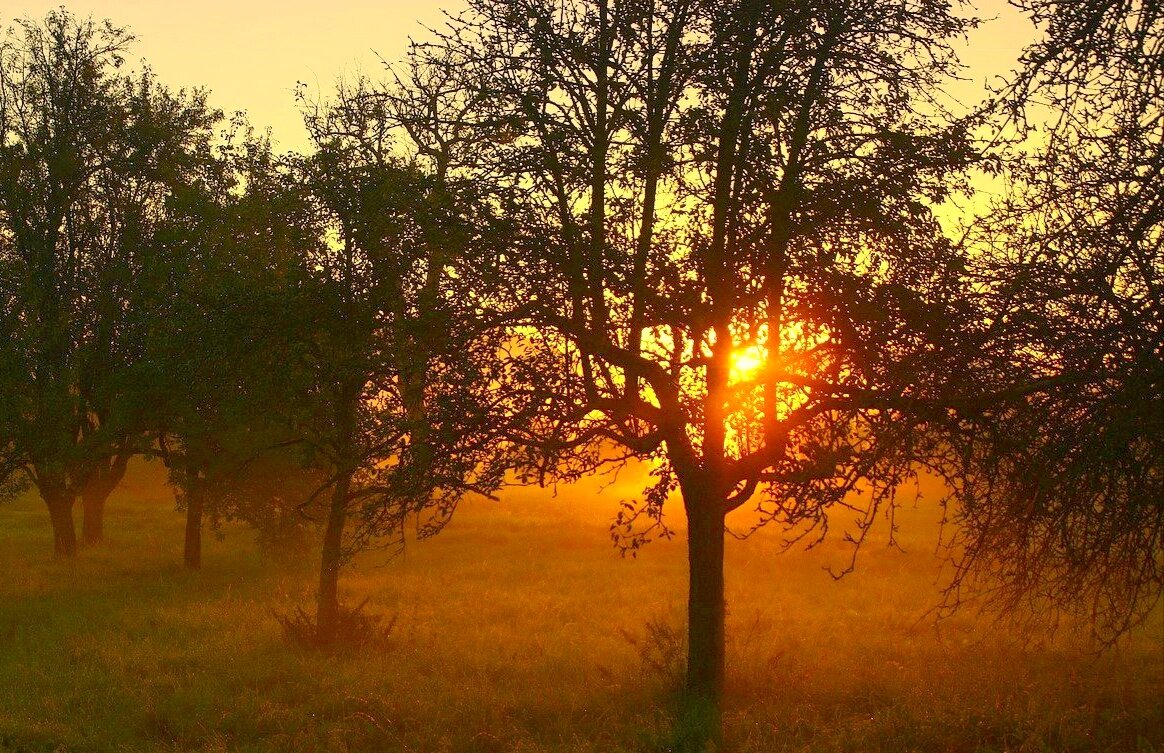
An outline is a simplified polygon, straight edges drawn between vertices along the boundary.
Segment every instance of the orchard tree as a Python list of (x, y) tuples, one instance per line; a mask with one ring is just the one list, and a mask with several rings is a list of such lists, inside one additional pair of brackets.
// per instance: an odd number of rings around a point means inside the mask
[[(156, 438), (155, 452), (166, 465), (186, 516), (184, 562), (193, 569), (201, 566), (203, 520), (243, 519), (266, 526), (278, 517), (268, 508), (281, 499), (285, 513), (305, 476), (292, 448), (297, 444), (285, 425), (274, 418), (286, 405), (296, 402), (309, 385), (294, 381), (301, 373), (280, 367), (286, 354), (279, 331), (286, 323), (289, 282), (301, 267), (303, 250), (313, 237), (304, 221), (308, 208), (287, 188), (267, 139), (257, 138), (238, 116), (221, 137), (203, 180), (174, 197), (165, 223), (158, 228), (154, 249), (137, 282), (142, 297), (138, 320), (146, 346), (141, 366), (143, 389), (151, 406), (149, 429)], [(260, 483), (259, 473), (278, 467), (286, 486)]]
[(396, 144), (398, 122), (388, 114), (388, 100), (365, 82), (340, 87), (333, 103), (305, 105), (306, 121), (316, 151), (292, 162), (289, 175), (311, 208), (316, 241), (304, 249), (288, 342), (310, 388), (302, 403), (287, 408), (295, 430), (326, 479), (313, 496), (328, 495), (315, 630), (319, 643), (334, 641), (344, 616), (337, 596), (340, 567), (355, 551), (373, 544), (400, 546), (406, 521), (414, 517), (422, 537), (439, 531), (466, 493), (490, 494), (503, 482), (510, 447), (500, 436), (511, 407), (493, 390), (502, 378), (497, 351), (505, 345), (499, 334), (482, 322), (481, 291), (492, 288), (489, 278), (495, 236), (488, 207), (475, 200), (470, 186), (455, 183), (408, 160)]
[(5, 472), (18, 467), (36, 486), (49, 509), (57, 554), (71, 556), (77, 547), (72, 511), (79, 495), (86, 505), (85, 538), (99, 541), (104, 501), (123, 473), (128, 456), (141, 449), (142, 403), (133, 394), (132, 367), (141, 350), (127, 321), (134, 308), (134, 283), (143, 258), (149, 255), (152, 232), (173, 192), (196, 173), (218, 114), (206, 108), (202, 93), (170, 92), (158, 84), (148, 70), (132, 75), (121, 70), (132, 36), (111, 24), (78, 19), (61, 9), (48, 14), (42, 22), (23, 21), (8, 29), (0, 46), (0, 276), (3, 328), (8, 340), (3, 391), (13, 407), (5, 412), (2, 439)]
[(940, 86), (960, 69), (950, 45), (974, 23), (956, 15), (947, 2), (854, 0), (820, 3), (571, 0), (473, 1), (430, 50), (430, 60), (454, 59), (491, 109), (476, 120), (483, 155), (465, 171), (510, 197), (542, 242), (510, 258), (508, 285), (531, 347), (554, 355), (557, 396), (519, 438), (541, 458), (546, 471), (574, 476), (634, 456), (653, 463), (655, 482), (642, 507), (619, 518), (631, 548), (664, 529), (662, 505), (677, 490), (686, 513), (689, 569), (688, 666), (680, 745), (695, 748), (717, 735), (724, 673), (724, 540), (726, 515), (747, 504), (801, 535), (824, 536), (835, 508), (859, 515), (851, 538), (858, 542), (920, 460), (946, 451), (935, 438), (954, 419), (945, 406), (961, 392), (951, 380), (966, 367), (962, 331), (977, 320), (964, 291), (964, 263), (930, 211), (958, 186), (957, 174), (973, 157), (964, 126), (942, 111)]
[(1025, 51), (1019, 73), (999, 97), (999, 125), (1026, 137), (1008, 163), (1006, 194), (970, 234), (979, 247), (980, 288), (989, 291), (992, 337), (1013, 355), (1000, 378), (1014, 384), (1045, 384), (1044, 388), (992, 415), (990, 431), (964, 448), (967, 464), (977, 466), (962, 494), (953, 544), (962, 553), (947, 598), (949, 608), (972, 596), (1007, 613), (1054, 624), (1064, 613), (1090, 623), (1096, 638), (1108, 644), (1149, 615), (1164, 589), (1164, 156), (1164, 11), (1158, 3), (1138, 0), (1068, 2), (1025, 0), (1017, 3), (1039, 27), (1043, 37)]

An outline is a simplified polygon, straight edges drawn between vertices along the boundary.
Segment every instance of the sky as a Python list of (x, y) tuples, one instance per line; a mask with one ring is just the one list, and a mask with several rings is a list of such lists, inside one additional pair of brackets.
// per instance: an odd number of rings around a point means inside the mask
[[(0, 19), (6, 25), (15, 18), (38, 18), (63, 4), (76, 15), (106, 18), (128, 28), (139, 38), (130, 59), (145, 59), (164, 83), (173, 88), (201, 86), (211, 90), (210, 102), (227, 112), (246, 111), (253, 125), (272, 128), (277, 145), (287, 149), (306, 149), (306, 139), (292, 93), (300, 80), (316, 92), (326, 94), (340, 76), (361, 72), (374, 76), (381, 70), (380, 56), (390, 61), (401, 57), (410, 36), (425, 37), (425, 26), (440, 25), (443, 11), (463, 7), (463, 0), (107, 0), (0, 0)], [(963, 50), (967, 81), (956, 92), (962, 100), (976, 99), (988, 79), (1011, 71), (1020, 50), (1033, 36), (1032, 26), (1004, 0), (975, 0), (975, 15), (991, 19), (972, 36)]]

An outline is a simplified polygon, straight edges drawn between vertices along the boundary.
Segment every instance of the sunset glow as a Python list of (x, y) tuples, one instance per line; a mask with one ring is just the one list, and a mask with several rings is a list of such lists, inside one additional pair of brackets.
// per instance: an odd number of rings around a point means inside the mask
[(732, 352), (732, 381), (739, 381), (757, 378), (759, 370), (765, 366), (766, 358), (764, 350), (759, 346), (749, 346)]
[(1164, 753), (1164, 297), (1164, 10), (1156, 0), (580, 0), (6, 0), (0, 45), (0, 752), (133, 753), (823, 753), (875, 751)]

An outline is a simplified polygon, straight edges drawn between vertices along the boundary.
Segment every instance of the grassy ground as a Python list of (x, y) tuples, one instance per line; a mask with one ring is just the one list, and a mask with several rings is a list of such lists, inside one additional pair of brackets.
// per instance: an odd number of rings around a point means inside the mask
[[(345, 575), (345, 597), (398, 619), (390, 639), (334, 656), (287, 646), (271, 611), (311, 602), (313, 564), (281, 565), (262, 558), (246, 530), (229, 529), (221, 540), (208, 537), (202, 573), (180, 568), (181, 518), (163, 489), (131, 485), (110, 503), (106, 544), (70, 562), (52, 561), (46, 512), (33, 497), (0, 507), (0, 751), (655, 751), (667, 740), (672, 700), (667, 691), (680, 667), (685, 573), (681, 542), (652, 543), (637, 560), (621, 560), (609, 544), (605, 527), (619, 494), (594, 500), (593, 488), (565, 490), (556, 500), (532, 490), (509, 495), (503, 503), (470, 504), (438, 539), (416, 544), (392, 562), (369, 556)], [(821, 566), (843, 561), (839, 547), (779, 556), (776, 536), (729, 546), (730, 682), (726, 722), (728, 747), (741, 751), (1164, 751), (1164, 625), (1158, 615), (1118, 651), (1097, 658), (1067, 637), (1026, 647), (969, 614), (935, 627), (922, 617), (935, 600), (933, 547), (912, 545), (908, 554), (872, 546), (854, 575), (835, 584)], [(927, 521), (919, 521), (917, 543), (933, 541)]]

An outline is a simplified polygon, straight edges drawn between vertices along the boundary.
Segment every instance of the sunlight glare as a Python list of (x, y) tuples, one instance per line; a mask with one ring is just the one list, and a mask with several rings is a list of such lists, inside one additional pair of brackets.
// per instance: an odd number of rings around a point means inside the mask
[(759, 346), (753, 345), (735, 351), (732, 356), (732, 363), (731, 382), (737, 382), (755, 378), (765, 363), (765, 355), (763, 349)]

